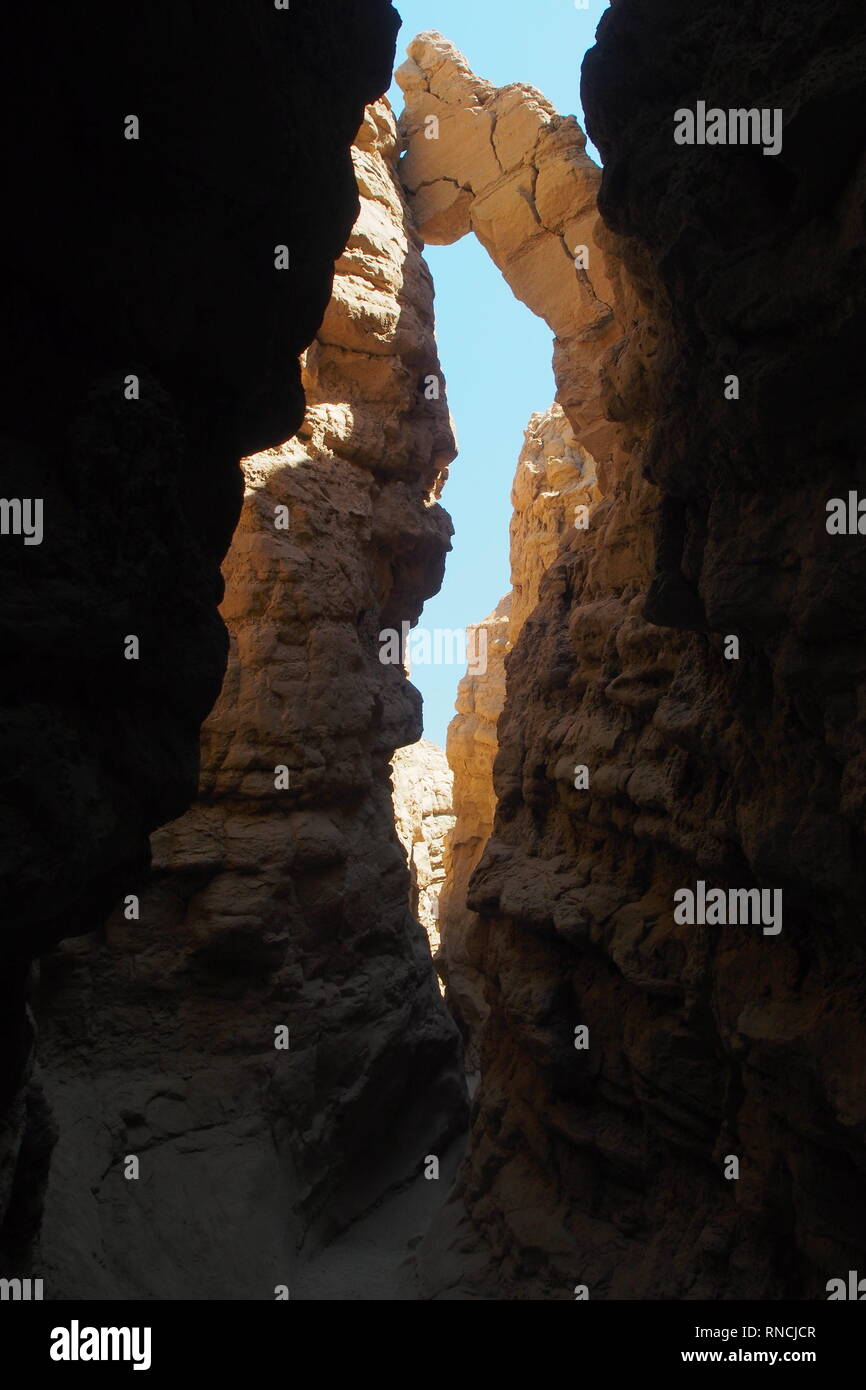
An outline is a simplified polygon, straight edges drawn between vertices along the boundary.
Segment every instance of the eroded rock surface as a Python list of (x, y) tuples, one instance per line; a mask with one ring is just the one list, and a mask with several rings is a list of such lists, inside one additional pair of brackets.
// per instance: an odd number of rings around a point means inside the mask
[(445, 881), (445, 845), (454, 824), (453, 805), (453, 776), (444, 750), (426, 739), (398, 750), (392, 762), (393, 802), (397, 833), (406, 853), (410, 874), (410, 910), (426, 931), (435, 965), (440, 969), (440, 894)]
[[(91, 930), (148, 867), (148, 833), (186, 809), (196, 792), (199, 728), (220, 691), (228, 643), (217, 609), (223, 591), (219, 568), (242, 505), (241, 455), (288, 439), (304, 416), (297, 356), (313, 340), (329, 298), (333, 268), (358, 211), (349, 149), (364, 108), (388, 85), (398, 17), (387, 0), (298, 0), (286, 11), (216, 0), (206, 10), (169, 0), (88, 10), (49, 0), (43, 6), (15, 6), (4, 22), (2, 94), (5, 129), (16, 132), (6, 151), (5, 191), (14, 213), (3, 220), (4, 312), (0, 495), (41, 500), (42, 543), (27, 546), (20, 535), (0, 535), (3, 602), (0, 743), (0, 1114), (0, 1226), (11, 1186), (15, 1203), (0, 1242), (16, 1268), (25, 1226), (31, 1231), (48, 1154), (25, 1007), (31, 958), (63, 937)], [(276, 246), (290, 248), (291, 271), (275, 269)], [(140, 639), (139, 661), (123, 658), (128, 634)]]
[(475, 75), (458, 49), (440, 34), (431, 30), (418, 36), (408, 47), (408, 59), (395, 73), (406, 99), (400, 125), (407, 145), (400, 171), (420, 233), (427, 244), (449, 245), (473, 230), (518, 298), (547, 322), (555, 335), (554, 366), (558, 399), (585, 448), (597, 458), (606, 458), (613, 436), (601, 405), (598, 370), (600, 354), (617, 337), (610, 307), (611, 292), (603, 257), (594, 243), (600, 170), (586, 153), (584, 134), (574, 117), (561, 117), (538, 90), (518, 83), (499, 89)]
[(471, 1068), (477, 1070), (481, 1024), (487, 1015), (480, 961), (475, 955), (477, 917), (467, 906), (468, 883), (492, 833), (496, 803), (492, 772), (498, 747), (497, 724), (506, 700), (506, 657), (537, 605), (541, 578), (576, 529), (588, 527), (600, 497), (593, 458), (578, 443), (561, 407), (556, 405), (531, 417), (513, 481), (510, 544), (512, 591), (477, 628), (485, 633), (486, 668), (461, 679), (456, 702), (457, 713), (448, 729), (447, 754), (454, 773), (454, 807), (457, 821), (445, 848), (446, 883), (440, 900), (445, 972), (449, 988), (449, 1003), (461, 1026)]
[[(434, 498), (455, 451), (444, 393), (428, 401), (424, 382), (440, 373), (433, 334), (432, 283), (395, 179), (396, 129), (388, 104), (370, 107), (353, 150), (362, 208), (336, 272), (332, 298), (303, 368), (309, 411), (296, 439), (244, 460), (245, 503), (224, 569), (231, 648), (224, 690), (203, 730), (201, 792), (191, 811), (154, 835), (154, 871), (141, 896), (140, 921), (113, 916), (102, 938), (59, 953), (45, 963), (42, 1007), (51, 1095), (70, 1137), (59, 1149), (46, 1212), (44, 1254), (51, 1277), (64, 1294), (114, 1288), (147, 1296), (269, 1297), (278, 1282), (303, 1295), (303, 1259), (394, 1184), (422, 1170), (425, 1154), (441, 1152), (466, 1119), (459, 1038), (440, 998), (424, 932), (411, 915), (407, 861), (394, 827), (389, 765), (395, 746), (419, 739), (420, 699), (401, 667), (380, 662), (380, 631), (414, 619), (440, 581), (451, 525)], [(121, 1158), (137, 1152), (148, 1182), (124, 1182)], [(289, 1028), (289, 1050), (274, 1050), (277, 1027)]]
[(478, 1068), (478, 1038), (487, 1013), (483, 977), (473, 956), (475, 916), (467, 906), (468, 885), (492, 830), (496, 804), (493, 783), (493, 765), (497, 749), (497, 723), (505, 701), (505, 657), (508, 650), (508, 619), (510, 595), (482, 622), (469, 627), (468, 636), (472, 651), (480, 651), (482, 641), (486, 653), (485, 670), (468, 671), (458, 684), (456, 714), (448, 726), (446, 751), (453, 778), (453, 805), (456, 822), (446, 841), (444, 856), (445, 882), (440, 895), (440, 928), (442, 940), (443, 971), (449, 1004), (463, 1035), (468, 1069), (475, 1074)]
[[(424, 236), (443, 243), (474, 229), (516, 292), (555, 329), (558, 402), (599, 481), (589, 529), (556, 539), (568, 512), (525, 477), (525, 556), (495, 763), (495, 815), (486, 774), (502, 678), (464, 689), (455, 763), (466, 758), (466, 834), (454, 838), (453, 886), (462, 912), (448, 984), (481, 1065), (469, 1153), (453, 1200), (418, 1253), (424, 1297), (595, 1298), (814, 1298), (866, 1257), (863, 782), (864, 538), (827, 535), (826, 500), (864, 486), (864, 16), (842, 0), (769, 0), (759, 16), (709, 0), (617, 0), (586, 66), (585, 109), (605, 162), (600, 233), (594, 206), (600, 183), (577, 127), (528, 87), (491, 88), (440, 35), (421, 35), (401, 76), (407, 98), (405, 178)], [(46, 1228), (46, 1270), (56, 1292), (270, 1298), (274, 1282), (302, 1282), (305, 1254), (445, 1143), (463, 1115), (457, 1042), (435, 989), (424, 934), (408, 917), (405, 855), (391, 824), (390, 756), (420, 735), (416, 700), (400, 671), (378, 661), (378, 631), (414, 618), (439, 577), (449, 528), (434, 500), (452, 452), (446, 409), (423, 389), (438, 374), (426, 277), (394, 177), (394, 131), (382, 107), (366, 122), (355, 158), (367, 205), (305, 372), (313, 407), (300, 439), (250, 438), (243, 523), (227, 569), (233, 652), (221, 703), (207, 727), (201, 800), (155, 839), (156, 867), (135, 922), (121, 917), (48, 958), (42, 978), (48, 1089), (63, 1132)], [(222, 659), (215, 619), (209, 660), (184, 655), (217, 598), (213, 574), (233, 521), (227, 424), (247, 388), (282, 379), (268, 336), (219, 344), (197, 377), (183, 360), (155, 358), (142, 470), (111, 466), (135, 455), (111, 383), (151, 342), (148, 319), (115, 349), (101, 321), (69, 343), (114, 228), (73, 241), (56, 314), (42, 286), (57, 199), (78, 215), (64, 143), (35, 203), (11, 229), (29, 328), (10, 350), (8, 429), (45, 475), (89, 497), (107, 477), (107, 521), (85, 537), (112, 599), (84, 586), (74, 622), (52, 592), (50, 628), (28, 619), (12, 642), (10, 723), (69, 651), (60, 725), (73, 724), (71, 761), (51, 716), (23, 726), (40, 815), (69, 849), (39, 897), (40, 843), (11, 875), (16, 928), (81, 927), (127, 884), (147, 831), (189, 800), (194, 736)], [(24, 1015), (31, 939), (2, 975), (15, 1020), (2, 1039), (10, 1105), (0, 1183), (15, 1194), (13, 1236), (26, 1232), (38, 1186), (18, 1179), (51, 1145)], [(170, 733), (146, 723), (127, 747), (117, 680), (96, 641), (76, 656), (81, 613), (111, 634), (164, 602), (170, 580), (195, 598), (139, 701), (180, 711)], [(784, 151), (675, 145), (673, 112), (699, 98), (785, 111)], [(674, 923), (674, 892), (696, 884), (783, 891), (783, 930)], [(201, 572), (168, 482), (150, 470), (156, 436), (187, 501), (207, 495)], [(33, 442), (29, 421), (41, 418), (46, 361), (66, 420), (96, 383), (76, 427)], [(307, 65), (318, 113), (336, 73), (349, 106), (356, 97), (327, 44)], [(328, 7), (324, 32), (364, 47), (368, 6)], [(274, 158), (249, 166), (264, 201), (286, 195), (283, 121)], [(118, 550), (141, 543), (146, 557), (130, 567), (138, 597), (112, 619)], [(310, 160), (327, 227), (339, 184), (318, 149)], [(63, 86), (50, 96), (47, 130), (80, 141)], [(122, 238), (105, 280), (116, 291), (118, 265), (139, 266)], [(511, 641), (501, 609), (487, 621), (494, 646)], [(147, 1182), (124, 1181), (125, 1155), (139, 1156)], [(38, 42), (64, 47), (40, 10)], [(163, 295), (173, 342), (190, 344)], [(273, 1028), (286, 1025), (292, 1046), (275, 1053)], [(590, 246), (588, 268), (574, 269), (576, 242)], [(202, 483), (221, 457), (224, 489)], [(80, 719), (89, 762), (75, 761)], [(243, 276), (226, 301), (246, 306)], [(101, 806), (100, 834), (81, 826)]]
[(596, 463), (590, 452), (579, 443), (561, 406), (555, 403), (548, 411), (531, 416), (515, 473), (511, 496), (513, 510), (510, 531), (511, 590), (508, 638), (512, 647), (537, 606), (542, 578), (574, 533), (588, 531), (601, 496), (596, 474)]
[[(586, 536), (576, 534), (542, 579), (539, 602), (510, 654), (495, 776), (498, 807), (492, 839), (470, 885), (469, 904), (481, 915), (471, 945), (487, 1008), (470, 1151), (457, 1198), (422, 1253), (426, 1290), (441, 1295), (573, 1298), (579, 1284), (594, 1298), (826, 1298), (826, 1281), (862, 1264), (866, 1248), (864, 1034), (863, 678), (866, 571), (862, 537), (826, 534), (826, 501), (864, 484), (863, 128), (864, 16), (846, 4), (772, 3), (754, 18), (717, 4), (619, 2), (606, 15), (584, 69), (584, 106), (606, 165), (601, 197), (617, 319), (625, 331), (602, 365), (606, 409), (618, 432), (601, 502)], [(783, 108), (784, 150), (774, 159), (753, 148), (681, 147), (673, 141), (674, 112), (701, 95), (724, 107)], [(712, 886), (783, 890), (783, 931), (766, 936), (759, 925), (676, 925), (673, 894), (701, 880)], [(574, 789), (574, 765), (588, 765), (590, 789)], [(740, 399), (725, 399), (729, 374), (739, 376)], [(575, 1049), (575, 1028), (589, 1028), (589, 1048)], [(728, 636), (739, 637), (739, 659), (725, 659)], [(725, 1179), (728, 1156), (739, 1158), (739, 1179)]]

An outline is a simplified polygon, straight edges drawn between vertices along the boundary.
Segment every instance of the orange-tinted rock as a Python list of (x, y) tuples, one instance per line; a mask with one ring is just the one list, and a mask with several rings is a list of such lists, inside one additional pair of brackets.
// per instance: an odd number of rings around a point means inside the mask
[(587, 526), (600, 497), (593, 458), (578, 444), (561, 407), (556, 406), (530, 418), (512, 487), (511, 558), (512, 591), (476, 629), (484, 634), (487, 667), (479, 673), (469, 673), (461, 680), (456, 701), (457, 713), (449, 726), (447, 751), (454, 778), (454, 808), (457, 820), (446, 847), (446, 882), (440, 904), (449, 1003), (461, 1026), (471, 1066), (477, 1070), (480, 1026), (487, 1013), (477, 951), (476, 916), (467, 906), (468, 883), (492, 832), (496, 803), (493, 781), (494, 762), (498, 750), (497, 723), (506, 700), (506, 657), (536, 606), (541, 578), (578, 525)]
[(440, 896), (440, 928), (443, 944), (443, 969), (449, 1005), (460, 1025), (470, 1070), (477, 1071), (477, 1034), (486, 1014), (483, 984), (477, 965), (473, 960), (471, 934), (476, 918), (466, 905), (468, 883), (491, 833), (494, 815), (493, 765), (497, 749), (496, 727), (505, 699), (505, 657), (507, 652), (510, 598), (505, 598), (488, 618), (470, 628), (467, 637), (473, 651), (485, 654), (484, 669), (466, 674), (459, 683), (456, 704), (457, 711), (448, 728), (446, 753), (453, 776), (453, 809), (456, 821), (444, 848), (445, 883)]
[[(861, 538), (827, 535), (826, 501), (864, 483), (864, 280), (851, 272), (862, 257), (862, 139), (845, 116), (864, 100), (864, 17), (843, 3), (823, 11), (820, 36), (806, 3), (765, 6), (760, 43), (745, 11), (622, 0), (608, 11), (584, 70), (584, 106), (606, 164), (601, 199), (617, 319), (625, 328), (600, 373), (617, 444), (603, 471), (604, 502), (544, 574), (538, 602), (510, 653), (495, 775), (498, 806), (492, 838), (470, 884), (469, 904), (480, 915), (472, 953), (487, 1005), (470, 1149), (458, 1196), (422, 1251), (423, 1288), (459, 1296), (572, 1299), (578, 1283), (594, 1298), (686, 1299), (826, 1298), (827, 1281), (861, 1265), (866, 1247), (864, 1033), (862, 756), (866, 559)], [(710, 91), (722, 108), (743, 106), (745, 73), (750, 105), (785, 109), (785, 150), (777, 160), (753, 150), (677, 146), (672, 137), (674, 111)], [(778, 935), (754, 925), (678, 925), (673, 894), (696, 884), (783, 892), (784, 922)], [(739, 375), (740, 399), (725, 396), (728, 374)], [(574, 785), (578, 765), (589, 770), (588, 789)]]
[(398, 750), (392, 762), (393, 801), (396, 829), (407, 857), (410, 875), (410, 910), (426, 931), (434, 963), (440, 969), (440, 896), (446, 875), (444, 857), (446, 843), (454, 824), (453, 805), (453, 776), (444, 751), (426, 739)]
[[(364, 109), (389, 83), (398, 16), (388, 0), (293, 0), (291, 11), (212, 0), (205, 10), (161, 0), (143, 5), (81, 6), (48, 0), (42, 6), (15, 5), (5, 15), (0, 88), (3, 127), (16, 132), (4, 151), (4, 193), (15, 214), (3, 219), (2, 446), (0, 496), (40, 499), (45, 517), (40, 545), (0, 535), (3, 671), (0, 698), (0, 1274), (21, 1270), (37, 1223), (51, 1140), (33, 1060), (28, 962), (62, 938), (91, 931), (148, 868), (150, 831), (186, 810), (196, 793), (199, 730), (220, 691), (229, 643), (217, 610), (222, 591), (219, 569), (242, 505), (241, 456), (288, 438), (304, 418), (298, 356), (312, 340), (329, 298), (332, 270), (358, 210), (348, 150)], [(291, 271), (276, 270), (275, 245), (290, 247)], [(141, 640), (138, 661), (123, 656), (129, 634)], [(127, 139), (129, 112), (139, 118), (138, 140)]]
[[(226, 682), (203, 732), (200, 798), (188, 813), (154, 836), (154, 873), (141, 896), (140, 921), (112, 918), (103, 941), (46, 963), (46, 1053), (54, 1105), (76, 1138), (60, 1145), (46, 1213), (45, 1258), (56, 1286), (94, 1297), (112, 1287), (176, 1297), (193, 1296), (187, 1248), (209, 1272), (194, 1297), (270, 1297), (277, 1282), (302, 1299), (305, 1255), (448, 1143), (466, 1119), (459, 1039), (440, 997), (424, 931), (411, 916), (407, 858), (394, 828), (390, 761), (396, 747), (419, 739), (420, 699), (401, 667), (381, 663), (379, 633), (416, 616), (440, 580), (451, 527), (435, 498), (455, 449), (433, 335), (433, 286), (395, 178), (396, 130), (388, 104), (369, 108), (352, 154), (361, 194), (361, 212), (337, 266), (332, 299), (303, 367), (308, 413), (296, 439), (243, 461), (246, 500), (226, 563), (223, 614), (232, 638)], [(148, 1163), (160, 1156), (132, 1217), (109, 1137)], [(138, 1255), (128, 1268), (117, 1265), (130, 1240), (131, 1221)], [(275, 1050), (275, 1028), (289, 1028), (290, 1049)], [(87, 1054), (75, 1047), (83, 1029), (95, 1036)], [(441, 383), (437, 400), (424, 389), (429, 376)]]
[(473, 230), (518, 298), (549, 324), (555, 336), (554, 369), (560, 402), (585, 448), (603, 465), (612, 447), (612, 433), (601, 408), (598, 372), (600, 355), (617, 337), (610, 307), (611, 289), (603, 257), (595, 242), (600, 171), (585, 152), (585, 137), (574, 117), (560, 117), (544, 96), (532, 87), (516, 84), (498, 89), (474, 75), (462, 54), (443, 36), (430, 30), (414, 39), (396, 76), (406, 99), (401, 124), (407, 151), (400, 171), (421, 236), (429, 244), (449, 244)]

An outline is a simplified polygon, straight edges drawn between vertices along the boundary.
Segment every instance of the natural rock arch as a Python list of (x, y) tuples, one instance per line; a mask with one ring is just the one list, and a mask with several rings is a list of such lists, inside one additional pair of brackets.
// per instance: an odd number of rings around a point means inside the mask
[(611, 305), (614, 295), (596, 235), (600, 222), (596, 201), (602, 173), (586, 153), (584, 135), (574, 116), (562, 117), (539, 91), (520, 83), (498, 88), (475, 75), (462, 54), (445, 38), (433, 31), (420, 34), (408, 47), (409, 58), (395, 73), (406, 102), (400, 125), (406, 148), (399, 170), (421, 238), (428, 244), (449, 245), (473, 231), (502, 273), (514, 295), (546, 322), (554, 333), (554, 373), (559, 401), (581, 443), (603, 468), (612, 446), (613, 433), (600, 404), (600, 361), (619, 334)]

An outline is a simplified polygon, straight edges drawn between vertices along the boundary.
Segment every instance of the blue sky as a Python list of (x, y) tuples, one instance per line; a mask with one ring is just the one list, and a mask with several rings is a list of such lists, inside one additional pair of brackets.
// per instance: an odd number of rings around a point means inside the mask
[[(489, 614), (510, 587), (508, 552), (511, 483), (529, 416), (553, 403), (552, 338), (549, 328), (514, 297), (497, 269), (471, 235), (452, 247), (428, 247), (425, 253), (436, 284), (437, 338), (460, 450), (441, 500), (455, 522), (454, 548), (447, 561), (444, 588), (426, 606), (420, 623), (424, 628), (458, 629)], [(588, 9), (577, 9), (573, 0), (393, 0), (404, 22), (398, 40), (398, 66), (405, 58), (406, 46), (417, 33), (435, 28), (458, 46), (478, 74), (499, 86), (518, 81), (537, 86), (563, 114), (574, 114), (584, 124), (579, 95), (580, 67), (607, 1), (589, 0)], [(425, 736), (443, 747), (462, 669), (453, 665), (416, 665), (411, 678), (424, 697)], [(402, 108), (402, 95), (395, 83), (390, 95), (397, 112)]]

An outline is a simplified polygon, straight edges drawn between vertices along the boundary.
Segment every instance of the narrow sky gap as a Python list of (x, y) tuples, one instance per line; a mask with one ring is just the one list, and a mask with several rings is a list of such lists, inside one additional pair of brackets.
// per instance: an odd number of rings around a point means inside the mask
[[(474, 237), (467, 237), (453, 247), (429, 247), (426, 254), (437, 285), (437, 337), (460, 452), (451, 469), (442, 500), (456, 527), (441, 592), (427, 603), (420, 623), (426, 628), (455, 630), (486, 617), (510, 588), (509, 537), (511, 484), (530, 413), (547, 409), (553, 401), (552, 336), (546, 324), (515, 298), (497, 268)], [(424, 696), (425, 737), (444, 747), (447, 726), (453, 716), (456, 687), (466, 667), (433, 664), (413, 667), (412, 680)], [(472, 283), (471, 301), (465, 290)]]

